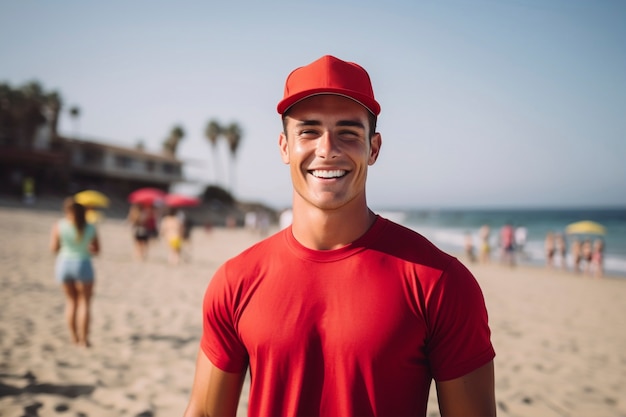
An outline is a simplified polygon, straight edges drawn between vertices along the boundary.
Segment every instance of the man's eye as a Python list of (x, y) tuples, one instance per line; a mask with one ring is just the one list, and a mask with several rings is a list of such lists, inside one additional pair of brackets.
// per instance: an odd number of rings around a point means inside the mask
[(352, 131), (346, 130), (348, 131), (343, 131), (339, 132), (339, 135), (344, 138), (349, 139), (356, 139), (360, 138), (360, 136), (358, 132)]

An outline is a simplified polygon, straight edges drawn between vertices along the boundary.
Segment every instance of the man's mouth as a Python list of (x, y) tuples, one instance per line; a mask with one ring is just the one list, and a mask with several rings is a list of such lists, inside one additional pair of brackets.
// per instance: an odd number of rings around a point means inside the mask
[(311, 170), (310, 173), (317, 178), (327, 179), (340, 178), (346, 175), (348, 171), (344, 170)]

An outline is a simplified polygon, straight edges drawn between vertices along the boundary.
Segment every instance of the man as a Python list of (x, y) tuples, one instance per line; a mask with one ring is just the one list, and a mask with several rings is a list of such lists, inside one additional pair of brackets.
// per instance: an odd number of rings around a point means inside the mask
[(204, 330), (187, 417), (235, 415), (246, 371), (250, 366), (251, 384), (248, 412), (250, 416), (360, 416), (373, 415), (424, 416), (431, 380), (435, 378), (442, 415), (495, 415), (493, 352), (482, 293), (474, 278), (459, 261), (437, 249), (421, 235), (378, 216), (367, 207), (365, 188), (368, 167), (375, 163), (381, 148), (381, 136), (375, 129), (380, 107), (374, 96), (368, 73), (358, 65), (327, 56), (293, 71), (287, 79), (284, 96), (277, 109), (284, 122), (278, 142), (282, 159), (290, 168), (293, 187), (293, 224), (228, 261), (215, 273), (204, 298)]

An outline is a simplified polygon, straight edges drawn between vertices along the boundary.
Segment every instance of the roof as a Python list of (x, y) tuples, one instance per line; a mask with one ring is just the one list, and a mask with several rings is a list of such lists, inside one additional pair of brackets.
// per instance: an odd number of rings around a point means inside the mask
[(182, 164), (182, 161), (174, 156), (166, 153), (154, 153), (139, 149), (121, 146), (105, 143), (88, 140), (64, 137), (58, 137), (67, 143), (82, 146), (96, 147), (100, 148), (113, 150), (118, 153), (123, 153), (129, 155), (143, 157), (150, 159), (157, 159), (176, 164)]

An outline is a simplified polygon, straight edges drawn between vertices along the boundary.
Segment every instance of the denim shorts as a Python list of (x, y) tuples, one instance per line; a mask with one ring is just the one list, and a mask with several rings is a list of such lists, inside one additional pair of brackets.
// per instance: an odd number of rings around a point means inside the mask
[(60, 283), (69, 281), (92, 282), (94, 279), (94, 272), (91, 259), (77, 259), (58, 257), (56, 262), (55, 273), (56, 281)]

